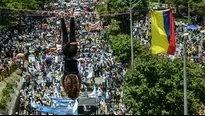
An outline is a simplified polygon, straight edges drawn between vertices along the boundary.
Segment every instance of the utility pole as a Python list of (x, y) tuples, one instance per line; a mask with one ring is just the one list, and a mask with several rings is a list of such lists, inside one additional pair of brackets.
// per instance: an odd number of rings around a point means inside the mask
[(187, 57), (186, 42), (189, 34), (187, 33), (184, 34), (184, 39), (182, 40), (184, 40), (183, 44), (184, 48), (183, 47), (184, 51), (184, 58), (183, 56), (184, 62), (183, 61), (184, 66), (183, 68), (184, 82), (184, 115), (188, 115), (188, 108), (187, 93), (187, 69), (186, 71), (187, 67), (186, 64), (187, 66)]
[(190, 18), (190, 4), (188, 2), (188, 21), (190, 22), (191, 21)]
[(158, 0), (159, 9), (160, 7), (161, 9), (161, 4), (160, 0)]
[(133, 65), (134, 61), (134, 55), (133, 42), (133, 35), (132, 22), (132, 1), (130, 0), (130, 29), (131, 43), (131, 65)]
[(203, 34), (202, 35), (200, 42), (201, 47), (200, 48), (200, 56), (199, 54), (200, 58), (201, 59), (202, 59), (204, 47), (203, 46), (204, 38), (205, 34), (205, 30), (203, 30), (199, 31)]
[[(138, 0), (139, 1), (135, 4), (134, 4), (137, 0), (131, 1), (133, 0), (130, 0), (129, 4), (130, 16), (130, 29), (131, 43), (131, 65), (133, 65), (134, 61), (134, 54), (133, 41), (133, 29), (132, 26), (133, 28), (132, 22), (133, 24), (132, 17), (132, 12), (133, 14), (132, 9), (142, 1), (140, 0)], [(120, 1), (123, 2), (122, 0)]]

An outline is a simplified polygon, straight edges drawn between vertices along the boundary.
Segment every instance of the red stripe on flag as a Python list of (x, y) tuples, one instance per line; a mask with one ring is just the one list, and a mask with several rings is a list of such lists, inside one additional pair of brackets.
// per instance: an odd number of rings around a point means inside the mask
[(175, 54), (176, 48), (175, 35), (174, 19), (172, 12), (172, 9), (170, 9), (170, 22), (171, 28), (170, 32), (171, 30), (170, 35), (170, 39), (168, 51), (168, 54), (173, 55)]

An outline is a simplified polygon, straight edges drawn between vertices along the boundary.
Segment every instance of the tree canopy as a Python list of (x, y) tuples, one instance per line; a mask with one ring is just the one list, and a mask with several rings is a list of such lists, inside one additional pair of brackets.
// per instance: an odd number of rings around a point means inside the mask
[(196, 14), (204, 16), (205, 15), (204, 11), (204, 7), (201, 7), (205, 5), (205, 0), (170, 0), (168, 1), (167, 1), (170, 5), (175, 7), (176, 8), (178, 13), (181, 14), (183, 13), (181, 12), (183, 12), (187, 13), (188, 7), (188, 2), (190, 5), (191, 14), (196, 15)]
[[(111, 26), (110, 24), (106, 30), (106, 32), (112, 44), (112, 49), (114, 53), (115, 57), (116, 55), (120, 61), (120, 62), (125, 63), (129, 63), (129, 62), (131, 59), (131, 40), (129, 35), (125, 34), (120, 34), (120, 22), (115, 20), (111, 20)], [(135, 38), (134, 38), (133, 42), (135, 43), (133, 43), (134, 47), (133, 45), (134, 51), (134, 57), (135, 57), (140, 54), (147, 54), (142, 51), (149, 49), (148, 48), (147, 46), (142, 46), (140, 45), (140, 41)]]
[(53, 0), (28, 0), (30, 1), (26, 0), (1, 0), (0, 2), (0, 6), (1, 12), (10, 12), (15, 13), (13, 14), (8, 14), (0, 13), (0, 28), (2, 27), (6, 27), (13, 26), (17, 23), (14, 23), (19, 20), (19, 17), (20, 16), (14, 14), (22, 13), (34, 14), (37, 12), (33, 11), (29, 11), (32, 10), (36, 10), (43, 9), (45, 4), (49, 3), (50, 2), (55, 1)]
[[(125, 82), (124, 86), (125, 90), (125, 95), (124, 104), (128, 105), (128, 106), (132, 105), (132, 110), (134, 114), (139, 115), (149, 115), (153, 114), (158, 115), (183, 115), (183, 63), (182, 59), (175, 59), (173, 62), (170, 58), (162, 57), (156, 55), (152, 55), (150, 49), (144, 45), (140, 45), (139, 39), (134, 38), (134, 55), (135, 59), (134, 66), (130, 67), (124, 78), (125, 78)], [(197, 113), (199, 107), (203, 106), (205, 102), (204, 95), (205, 97), (205, 80), (203, 77), (203, 71), (198, 65), (188, 61), (187, 67), (188, 87), (188, 102), (189, 114)], [(130, 42), (130, 38), (128, 35), (120, 34), (120, 30), (119, 21), (112, 20), (106, 31), (108, 35), (109, 39), (112, 43), (112, 48), (114, 52), (114, 55), (118, 57), (122, 63), (129, 63), (131, 55)]]
[(44, 5), (51, 2), (53, 2), (56, 0), (29, 0), (29, 3), (28, 0), (17, 0), (19, 1), (15, 0), (8, 0), (10, 1), (6, 0), (1, 0), (0, 5), (1, 8), (11, 8), (22, 9), (26, 10), (27, 9), (32, 10), (39, 9), (43, 9)]
[[(130, 3), (129, 0), (116, 0), (118, 1), (112, 0), (106, 0), (105, 4), (102, 6), (98, 6), (97, 10), (100, 15), (101, 15), (104, 20), (105, 24), (109, 25), (111, 22), (111, 18), (121, 22), (119, 26), (120, 26), (120, 33), (123, 34), (129, 34), (130, 32), (130, 17), (129, 13), (130, 11), (129, 7)], [(144, 9), (148, 7), (148, 0), (142, 0), (137, 4), (136, 5), (137, 1), (135, 2), (132, 0), (134, 3), (131, 5), (134, 6), (132, 10), (135, 11), (135, 10)], [(144, 14), (145, 14), (149, 11), (144, 11), (146, 12), (135, 12), (133, 15), (133, 19), (136, 19)], [(124, 12), (128, 12), (128, 14), (120, 15), (116, 15), (114, 14), (122, 13), (126, 13)], [(111, 15), (107, 15), (107, 16), (104, 14), (113, 14)]]
[[(142, 58), (135, 58), (135, 62), (133, 67), (127, 73), (125, 79), (125, 99), (124, 103), (128, 105), (132, 105), (132, 111), (137, 115), (142, 114), (147, 115), (151, 114), (160, 115), (183, 115), (183, 64), (182, 60), (178, 59), (173, 61), (167, 58), (163, 58), (155, 56), (150, 57)], [(205, 80), (202, 76), (202, 70), (195, 63), (188, 62), (187, 68), (188, 76), (188, 102), (189, 114), (193, 114), (197, 112), (198, 108), (205, 103), (204, 97), (205, 95)], [(143, 52), (149, 52), (148, 50)]]

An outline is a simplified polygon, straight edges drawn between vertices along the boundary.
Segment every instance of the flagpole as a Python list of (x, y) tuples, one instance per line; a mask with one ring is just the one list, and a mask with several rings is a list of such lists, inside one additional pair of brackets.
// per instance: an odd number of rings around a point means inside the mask
[(188, 108), (187, 93), (187, 70), (186, 72), (187, 68), (186, 70), (187, 64), (186, 65), (187, 61), (186, 62), (187, 58), (186, 45), (186, 41), (188, 34), (189, 33), (185, 33), (184, 36), (184, 42), (183, 43), (184, 51), (183, 64), (184, 64), (183, 67), (184, 83), (184, 115), (188, 115)]

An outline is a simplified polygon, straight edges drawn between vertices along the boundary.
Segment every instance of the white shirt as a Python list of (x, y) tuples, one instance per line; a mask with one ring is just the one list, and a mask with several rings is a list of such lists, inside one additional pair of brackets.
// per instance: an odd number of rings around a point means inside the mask
[(109, 99), (110, 97), (109, 92), (106, 92), (106, 99)]
[(100, 90), (96, 91), (98, 92), (98, 96), (102, 96), (102, 91)]
[(33, 108), (37, 108), (37, 105), (35, 101), (33, 101), (32, 100), (31, 105)]
[(41, 104), (39, 100), (37, 103), (38, 106), (41, 106)]

